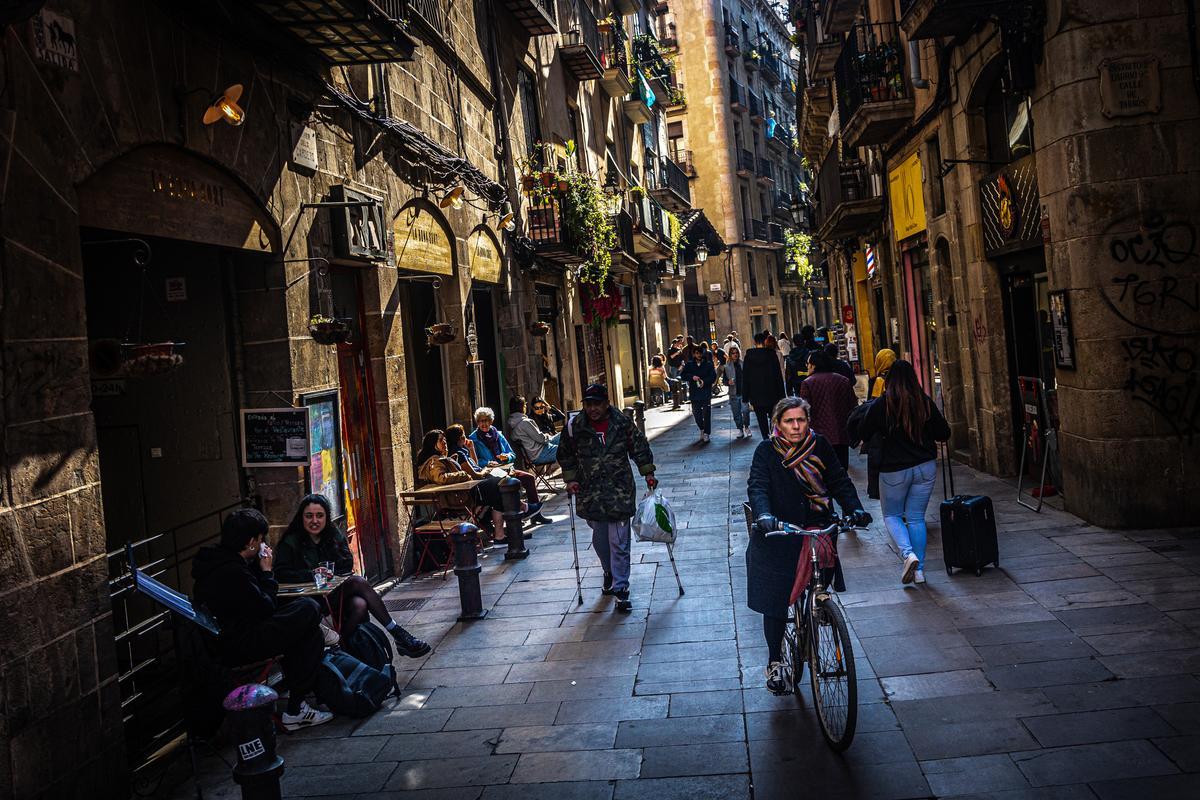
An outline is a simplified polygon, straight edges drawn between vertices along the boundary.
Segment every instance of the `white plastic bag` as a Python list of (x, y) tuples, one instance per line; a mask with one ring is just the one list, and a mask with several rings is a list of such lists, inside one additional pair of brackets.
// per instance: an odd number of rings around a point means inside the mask
[(674, 512), (660, 490), (656, 489), (652, 492), (647, 492), (639, 504), (632, 522), (632, 530), (639, 541), (648, 541), (672, 544), (676, 541), (677, 531)]

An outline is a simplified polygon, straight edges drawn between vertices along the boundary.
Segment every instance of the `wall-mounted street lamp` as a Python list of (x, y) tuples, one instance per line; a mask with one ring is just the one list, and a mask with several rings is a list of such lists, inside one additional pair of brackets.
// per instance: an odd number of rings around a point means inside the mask
[(465, 189), (461, 186), (454, 186), (447, 194), (443, 196), (439, 202), (439, 207), (444, 209), (448, 207), (458, 210), (462, 208), (464, 204), (463, 196)]
[(215, 99), (203, 115), (202, 120), (205, 125), (212, 125), (221, 120), (234, 127), (240, 126), (244, 123), (246, 115), (244, 110), (238, 103), (243, 92), (243, 86), (239, 84), (233, 84), (227, 88), (221, 96)]
[(695, 256), (698, 264), (704, 264), (708, 258), (709, 254), (707, 246), (704, 240), (702, 240), (697, 243), (695, 250)]

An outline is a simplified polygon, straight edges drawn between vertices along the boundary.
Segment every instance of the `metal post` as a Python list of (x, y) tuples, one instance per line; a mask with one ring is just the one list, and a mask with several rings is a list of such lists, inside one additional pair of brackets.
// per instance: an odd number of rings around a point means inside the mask
[(461, 611), (458, 621), (467, 621), (481, 619), (486, 616), (487, 610), (482, 607), (480, 580), (481, 567), (478, 562), (476, 547), (479, 537), (479, 528), (469, 523), (460, 523), (452, 529), (450, 535), (453, 543), (455, 555), (455, 565), (454, 570), (458, 580)]
[(646, 404), (641, 400), (634, 401), (634, 418), (638, 428), (644, 435), (645, 431), (645, 410)]
[(247, 684), (234, 689), (223, 701), (223, 707), (228, 712), (234, 741), (237, 747), (237, 762), (233, 769), (233, 780), (242, 787), (242, 800), (281, 800), (280, 780), (284, 771), (284, 759), (276, 753), (276, 736), (272, 715), (279, 696), (272, 688), (259, 684)]
[(523, 515), (520, 509), (520, 497), (521, 485), (519, 480), (511, 476), (499, 480), (499, 490), (501, 494), (503, 511), (503, 517), (505, 521), (506, 539), (508, 547), (504, 557), (506, 561), (528, 558), (529, 552), (524, 545), (524, 537), (522, 529), (522, 519)]

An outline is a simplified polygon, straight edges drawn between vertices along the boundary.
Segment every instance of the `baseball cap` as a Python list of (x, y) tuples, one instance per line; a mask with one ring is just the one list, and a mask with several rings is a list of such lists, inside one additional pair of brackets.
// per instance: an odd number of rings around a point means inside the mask
[(603, 384), (595, 383), (586, 387), (583, 396), (583, 401), (604, 401), (608, 400), (608, 393), (607, 389)]

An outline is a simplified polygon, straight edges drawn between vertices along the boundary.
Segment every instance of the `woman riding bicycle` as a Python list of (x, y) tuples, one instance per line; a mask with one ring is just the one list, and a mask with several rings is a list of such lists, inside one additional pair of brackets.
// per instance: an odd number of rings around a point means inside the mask
[(777, 694), (788, 692), (782, 662), (782, 645), (788, 618), (789, 600), (800, 555), (807, 552), (803, 536), (765, 537), (763, 533), (776, 530), (780, 521), (804, 528), (828, 526), (833, 518), (833, 500), (858, 528), (871, 523), (871, 516), (863, 509), (855, 488), (827, 440), (809, 428), (809, 403), (799, 397), (785, 397), (776, 404), (771, 415), (773, 432), (769, 439), (760, 443), (755, 451), (748, 479), (748, 498), (755, 524), (746, 553), (748, 576), (748, 607), (763, 615), (763, 628), (768, 647), (767, 688)]

